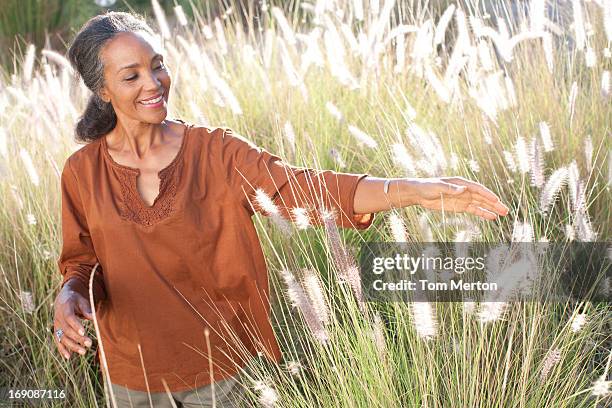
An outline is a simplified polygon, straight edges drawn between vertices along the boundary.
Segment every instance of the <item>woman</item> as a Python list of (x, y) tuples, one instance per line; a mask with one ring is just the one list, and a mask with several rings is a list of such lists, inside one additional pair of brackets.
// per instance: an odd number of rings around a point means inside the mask
[(278, 363), (282, 357), (269, 320), (268, 286), (266, 264), (252, 219), (254, 211), (266, 212), (255, 204), (258, 189), (271, 197), (285, 219), (291, 219), (291, 209), (305, 207), (313, 225), (322, 225), (319, 208), (331, 209), (338, 227), (369, 228), (376, 212), (416, 204), (429, 208), (471, 213), (490, 220), (509, 211), (487, 188), (459, 177), (419, 179), (386, 179), (354, 174), (320, 171), (292, 166), (228, 128), (199, 126), (166, 119), (171, 76), (152, 30), (142, 20), (129, 13), (111, 12), (91, 18), (77, 35), (68, 53), (71, 61), (93, 94), (75, 129), (79, 139), (90, 142), (67, 158), (61, 176), (63, 248), (57, 263), (63, 278), (55, 304), (54, 337), (59, 352), (68, 359), (73, 351), (84, 354), (91, 345), (80, 319), (93, 319), (87, 290), (91, 269), (99, 262), (93, 290), (101, 337), (114, 394), (121, 406), (172, 406), (165, 393), (166, 385), (181, 406), (200, 406), (211, 399), (214, 390), (217, 406), (232, 406), (240, 387), (234, 377), (248, 362), (246, 356), (264, 355)]

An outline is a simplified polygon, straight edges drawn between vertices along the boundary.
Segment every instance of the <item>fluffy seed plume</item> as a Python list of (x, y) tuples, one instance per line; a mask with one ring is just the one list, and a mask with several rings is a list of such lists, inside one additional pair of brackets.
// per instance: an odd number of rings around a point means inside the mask
[(339, 109), (332, 102), (328, 101), (325, 106), (329, 113), (334, 117), (340, 122), (343, 121), (343, 116)]
[(151, 3), (155, 17), (156, 19), (162, 35), (162, 37), (167, 39), (171, 38), (171, 31), (169, 26), (167, 22), (166, 16), (164, 11), (157, 0), (152, 0)]
[(605, 378), (605, 374), (601, 376), (593, 383), (592, 388), (592, 395), (599, 397), (604, 397), (609, 395), (610, 393), (610, 386), (612, 382), (612, 381), (606, 381)]
[(410, 177), (412, 176), (416, 176), (417, 172), (413, 158), (411, 157), (403, 143), (394, 143), (391, 148), (392, 148), (393, 159), (396, 164), (400, 167), (404, 169), (406, 175)]
[(571, 224), (566, 224), (565, 227), (565, 235), (569, 242), (576, 240), (576, 235), (575, 230)]
[(572, 5), (574, 21), (574, 28), (576, 48), (579, 50), (583, 50), (585, 46), (586, 40), (586, 35), (585, 26), (582, 8), (580, 0), (572, 0)]
[(568, 184), (570, 195), (571, 205), (575, 212), (578, 208), (582, 208), (586, 201), (584, 194), (584, 186), (580, 176), (576, 160), (573, 160), (567, 168), (568, 170)]
[(604, 70), (602, 74), (601, 83), (601, 96), (605, 99), (609, 98), (611, 94), (611, 90), (610, 71), (608, 70)]
[(287, 293), (292, 305), (298, 309), (304, 318), (304, 320), (316, 339), (323, 344), (326, 344), (329, 339), (327, 331), (319, 318), (315, 309), (302, 288), (289, 270), (282, 269), (280, 273), (287, 287)]
[(269, 385), (270, 380), (264, 381), (259, 380), (254, 382), (254, 390), (258, 392), (258, 401), (263, 407), (267, 408), (271, 408), (275, 407), (277, 402), (279, 398), (277, 393), (274, 388)]
[(62, 55), (55, 51), (46, 49), (41, 50), (41, 54), (46, 57), (50, 61), (51, 61), (65, 69), (72, 75), (74, 70), (69, 60)]
[(303, 283), (310, 300), (319, 319), (323, 325), (327, 324), (329, 321), (329, 310), (327, 302), (325, 299), (322, 283), (316, 273), (311, 269), (305, 269), (304, 272)]
[(36, 309), (36, 307), (33, 300), (32, 293), (29, 291), (21, 291), (20, 293), (20, 297), (22, 308), (25, 313), (32, 314)]
[(278, 207), (274, 203), (268, 194), (262, 189), (258, 188), (256, 191), (256, 196), (255, 196), (257, 204), (268, 214), (280, 214)]
[(359, 308), (362, 313), (366, 313), (366, 303), (363, 296), (360, 271), (358, 267), (354, 263), (347, 269), (347, 280), (355, 296)]
[(521, 222), (517, 220), (514, 224), (513, 229), (512, 238), (512, 242), (533, 242), (534, 235), (533, 228), (529, 222), (525, 221)]
[(503, 153), (504, 159), (507, 167), (509, 171), (513, 172), (517, 172), (517, 166), (515, 162), (513, 154), (511, 152), (504, 150)]
[(500, 319), (506, 309), (507, 303), (502, 301), (490, 301), (482, 303), (480, 309), (478, 313), (478, 318), (481, 323), (487, 323), (496, 321)]
[(592, 242), (596, 241), (597, 237), (597, 233), (594, 231), (588, 212), (584, 210), (580, 211), (579, 209), (576, 214), (576, 229), (577, 235), (579, 240), (583, 242)]
[(499, 320), (504, 312), (508, 304), (507, 301), (515, 295), (525, 289), (529, 288), (541, 272), (538, 266), (537, 259), (533, 251), (520, 251), (521, 256), (517, 260), (510, 263), (509, 252), (509, 245), (503, 244), (494, 248), (489, 252), (486, 263), (487, 265), (487, 272), (491, 274), (490, 281), (497, 282), (499, 286), (500, 290), (494, 293), (489, 292), (485, 296), (485, 301), (481, 303), (479, 318), (481, 323), (493, 322)]
[(34, 214), (30, 213), (27, 213), (26, 216), (26, 222), (30, 225), (35, 225), (37, 224), (37, 220)]
[(592, 139), (590, 133), (586, 138), (584, 143), (585, 143), (584, 151), (585, 155), (585, 161), (587, 169), (587, 172), (591, 173), (593, 158), (593, 144)]
[(370, 136), (355, 126), (351, 125), (348, 125), (348, 129), (350, 133), (354, 136), (359, 143), (367, 146), (374, 149), (378, 147), (377, 142)]
[(255, 201), (259, 207), (263, 210), (284, 233), (289, 234), (291, 233), (291, 229), (289, 224), (286, 219), (283, 218), (279, 209), (268, 194), (262, 189), (258, 188), (255, 195)]
[(32, 79), (32, 76), (35, 59), (36, 50), (36, 46), (33, 44), (29, 44), (27, 48), (26, 53), (23, 64), (23, 76), (25, 81), (28, 82)]
[(612, 0), (603, 0), (603, 8), (604, 28), (608, 43), (612, 43)]
[(351, 264), (351, 260), (341, 240), (339, 232), (335, 222), (335, 215), (334, 211), (324, 210), (321, 213), (321, 217), (324, 222), (325, 230), (328, 243), (332, 253), (332, 259), (342, 277), (346, 277), (346, 272)]
[(436, 27), (434, 37), (434, 45), (441, 44), (444, 40), (445, 34), (448, 26), (453, 16), (455, 9), (456, 8), (454, 4), (450, 4), (440, 18)]
[(178, 22), (181, 26), (186, 26), (188, 25), (188, 21), (183, 9), (181, 5), (177, 5), (173, 9)]
[(531, 144), (530, 162), (531, 178), (531, 185), (541, 188), (544, 183), (544, 161), (541, 148), (537, 138), (533, 138)]
[(20, 156), (26, 170), (28, 174), (30, 180), (35, 186), (39, 186), (40, 182), (40, 179), (32, 160), (31, 156), (27, 150), (23, 148), (20, 148)]
[(382, 362), (386, 361), (386, 350), (385, 331), (384, 324), (378, 312), (376, 312), (374, 316), (374, 321), (372, 327), (372, 334), (375, 346), (380, 357)]
[(286, 121), (283, 127), (284, 132), (283, 133), (286, 139), (289, 143), (292, 152), (295, 156), (295, 133), (293, 127), (289, 121)]
[(411, 302), (411, 308), (414, 325), (418, 336), (426, 340), (433, 339), (437, 333), (437, 322), (430, 302)]
[(573, 317), (571, 321), (571, 328), (572, 332), (576, 333), (580, 331), (584, 326), (587, 322), (587, 316), (585, 313), (581, 313), (574, 316)]
[(591, 47), (587, 47), (585, 54), (585, 64), (588, 68), (592, 68), (596, 65), (597, 59), (596, 54), (593, 48)]
[(297, 375), (301, 372), (303, 368), (300, 362), (298, 361), (289, 361), (286, 365), (286, 367), (289, 372), (292, 376), (296, 376)]
[(287, 20), (281, 8), (274, 6), (276, 7), (272, 7), (272, 13), (273, 17), (277, 20), (278, 24), (280, 27), (284, 38), (287, 43), (291, 45), (295, 45), (297, 41), (296, 40), (294, 32)]
[(540, 383), (544, 383), (548, 377), (550, 373), (556, 364), (560, 361), (561, 355), (561, 351), (558, 347), (548, 351), (544, 359), (542, 369), (540, 373)]
[(568, 177), (568, 172), (567, 167), (561, 167), (554, 172), (549, 178), (542, 190), (540, 196), (540, 208), (542, 212), (547, 213), (554, 202), (558, 193), (566, 182)]
[(218, 44), (219, 49), (222, 55), (226, 55), (228, 51), (228, 45), (223, 24), (218, 16), (214, 18), (213, 23), (215, 30), (216, 39)]
[(530, 21), (531, 25), (530, 27), (531, 31), (539, 31), (544, 29), (545, 11), (545, 0), (534, 0), (531, 2), (531, 6)]
[(294, 221), (298, 229), (306, 229), (311, 226), (310, 220), (308, 216), (307, 210), (304, 208), (299, 207), (295, 208), (292, 208), (291, 211), (294, 218)]
[(554, 67), (553, 44), (552, 34), (546, 31), (543, 33), (542, 40), (544, 53), (547, 64), (547, 67), (550, 73), (553, 73)]
[(353, 4), (354, 18), (358, 21), (363, 21), (364, 19), (364, 13), (363, 0), (353, 0)]
[(468, 162), (468, 164), (472, 172), (473, 171), (475, 173), (480, 171), (480, 166), (476, 160), (472, 159), (471, 158)]
[(554, 148), (551, 135), (549, 125), (545, 122), (543, 121), (539, 123), (540, 134), (544, 148), (544, 151), (547, 152), (554, 150)]
[[(0, 155), (6, 160), (10, 159), (9, 158), (8, 141), (8, 136), (6, 130), (0, 126)], [(2, 109), (1, 106), (0, 109)]]
[(518, 136), (515, 146), (515, 150), (518, 163), (518, 168), (522, 174), (528, 173), (530, 169), (529, 162), (530, 164), (529, 154), (526, 141), (522, 136)]
[(457, 171), (459, 166), (459, 162), (460, 160), (458, 155), (454, 152), (452, 152), (450, 156), (450, 166), (453, 171)]
[(407, 235), (405, 226), (403, 221), (396, 213), (391, 213), (388, 219), (388, 223), (394, 242), (407, 242)]
[(471, 315), (477, 312), (477, 304), (472, 298), (466, 297), (464, 301), (463, 302), (463, 307), (462, 311), (465, 317), (466, 316)]
[(340, 281), (348, 283), (352, 290), (362, 312), (366, 312), (366, 305), (363, 297), (360, 272), (355, 260), (349, 253), (341, 241), (339, 230), (335, 222), (336, 216), (334, 211), (322, 209), (320, 211), (324, 226), (327, 241), (332, 253), (332, 259), (338, 272)]

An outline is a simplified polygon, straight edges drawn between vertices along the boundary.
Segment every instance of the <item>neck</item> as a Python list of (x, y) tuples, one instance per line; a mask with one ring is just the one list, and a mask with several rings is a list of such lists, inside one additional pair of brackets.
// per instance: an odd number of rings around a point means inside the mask
[(167, 127), (166, 120), (159, 124), (153, 124), (136, 121), (133, 123), (127, 123), (118, 121), (112, 132), (107, 136), (107, 144), (112, 145), (117, 150), (130, 153), (139, 158), (146, 156), (152, 147), (162, 143), (164, 134)]

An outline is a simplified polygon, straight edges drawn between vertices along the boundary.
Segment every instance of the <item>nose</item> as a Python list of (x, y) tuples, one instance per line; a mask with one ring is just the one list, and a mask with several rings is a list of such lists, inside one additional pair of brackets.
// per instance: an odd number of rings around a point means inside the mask
[(161, 89), (161, 82), (157, 76), (158, 75), (157, 73), (153, 71), (149, 71), (149, 76), (148, 74), (145, 86), (145, 89), (152, 91)]

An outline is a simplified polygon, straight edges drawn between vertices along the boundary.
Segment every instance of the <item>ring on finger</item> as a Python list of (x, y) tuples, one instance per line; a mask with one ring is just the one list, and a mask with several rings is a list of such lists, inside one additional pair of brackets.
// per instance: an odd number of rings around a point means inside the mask
[(58, 340), (58, 342), (62, 343), (61, 342), (61, 339), (64, 333), (64, 331), (60, 328), (57, 330), (56, 330), (55, 334)]

